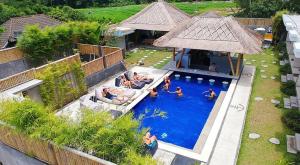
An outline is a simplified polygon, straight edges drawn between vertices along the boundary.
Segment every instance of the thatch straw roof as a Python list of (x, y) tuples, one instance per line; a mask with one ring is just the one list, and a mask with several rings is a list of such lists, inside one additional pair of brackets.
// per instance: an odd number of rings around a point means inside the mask
[(164, 47), (169, 47), (186, 48), (203, 50), (216, 51), (228, 52), (248, 54), (255, 54), (260, 52), (262, 43), (260, 39), (249, 30), (244, 27), (237, 22), (233, 17), (221, 17), (217, 18), (205, 17), (200, 15), (195, 17), (172, 30), (168, 33), (155, 41), (154, 44), (155, 46)]
[(178, 9), (170, 4), (161, 0), (158, 1), (151, 4), (133, 16), (127, 19), (120, 23), (119, 27), (124, 27), (143, 30), (164, 31), (169, 31), (178, 25), (187, 20), (190, 19), (190, 16), (182, 11)]

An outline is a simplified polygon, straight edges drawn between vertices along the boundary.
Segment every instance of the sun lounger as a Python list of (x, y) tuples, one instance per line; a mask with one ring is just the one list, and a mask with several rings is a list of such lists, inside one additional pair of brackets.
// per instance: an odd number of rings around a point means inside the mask
[[(95, 90), (95, 95), (97, 99), (103, 102), (116, 105), (121, 105), (127, 102), (134, 96), (136, 92), (132, 90), (128, 89), (121, 89), (110, 87), (101, 87)], [(111, 93), (118, 96), (121, 96), (125, 99), (121, 101), (122, 100), (113, 99), (113, 100), (106, 98), (102, 96), (103, 88), (116, 89), (121, 93), (123, 94), (119, 94), (112, 92)]]
[[(124, 73), (125, 78), (130, 81), (133, 81), (133, 75), (132, 71), (128, 71)], [(149, 84), (153, 82), (153, 79), (147, 79), (145, 80), (140, 81), (142, 82), (146, 82), (144, 83)]]
[[(139, 82), (135, 81), (134, 83), (133, 81), (132, 88), (135, 89), (142, 89), (145, 85), (147, 83), (143, 82)], [(118, 76), (115, 80), (115, 85), (116, 87), (120, 87), (121, 85), (121, 78), (119, 77)]]

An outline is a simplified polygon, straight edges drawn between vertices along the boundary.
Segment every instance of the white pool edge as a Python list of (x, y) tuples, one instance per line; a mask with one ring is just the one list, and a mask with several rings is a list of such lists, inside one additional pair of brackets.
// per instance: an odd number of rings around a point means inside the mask
[(229, 107), (233, 96), (235, 91), (238, 80), (236, 80), (232, 79), (231, 83), (228, 89), (224, 100), (217, 115), (210, 132), (205, 143), (203, 148), (200, 154), (201, 158), (200, 158), (202, 162), (206, 162), (205, 163), (209, 161), (211, 155), (214, 148), (219, 135), (221, 129)]

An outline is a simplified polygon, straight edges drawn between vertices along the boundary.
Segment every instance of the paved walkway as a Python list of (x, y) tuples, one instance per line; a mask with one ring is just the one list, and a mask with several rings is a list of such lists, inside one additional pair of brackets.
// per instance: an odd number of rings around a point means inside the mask
[(245, 66), (241, 77), (237, 84), (235, 92), (230, 105), (221, 131), (210, 160), (208, 164), (211, 165), (232, 165), (236, 164), (238, 156), (242, 135), (248, 107), (248, 103), (250, 98), (252, 88), (252, 84), (254, 77), (255, 71), (255, 67), (251, 66)]

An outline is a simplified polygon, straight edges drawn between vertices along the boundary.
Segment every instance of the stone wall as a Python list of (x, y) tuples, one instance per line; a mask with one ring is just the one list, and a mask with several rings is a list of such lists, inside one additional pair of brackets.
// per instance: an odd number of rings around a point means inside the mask
[(12, 61), (5, 63), (0, 64), (0, 79), (6, 78), (7, 77), (24, 71), (29, 69), (29, 67), (27, 63), (24, 58), (18, 60)]

